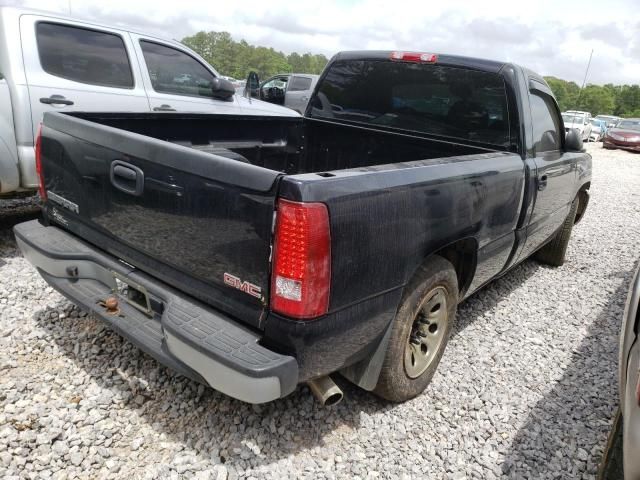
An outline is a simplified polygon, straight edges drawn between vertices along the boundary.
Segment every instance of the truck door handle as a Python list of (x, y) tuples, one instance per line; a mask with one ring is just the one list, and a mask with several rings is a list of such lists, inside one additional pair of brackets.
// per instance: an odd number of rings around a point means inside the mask
[(548, 178), (547, 175), (542, 175), (537, 178), (538, 182), (538, 189), (539, 191), (543, 191), (547, 186), (547, 182)]
[(50, 97), (46, 97), (40, 98), (40, 102), (44, 104), (54, 105), (58, 104), (59, 105), (74, 105), (74, 102), (65, 98), (64, 96), (60, 95), (51, 95)]
[(164, 104), (159, 107), (155, 107), (154, 106), (153, 111), (177, 111), (170, 106), (171, 105)]
[(110, 178), (112, 185), (117, 189), (125, 193), (137, 196), (143, 195), (144, 187), (144, 174), (142, 170), (136, 166), (129, 163), (118, 160), (116, 160), (111, 163)]

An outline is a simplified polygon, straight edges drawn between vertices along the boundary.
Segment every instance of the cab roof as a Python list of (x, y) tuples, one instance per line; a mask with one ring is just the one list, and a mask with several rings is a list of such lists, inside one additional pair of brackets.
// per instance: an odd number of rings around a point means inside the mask
[[(498, 73), (508, 63), (491, 60), (462, 56), (434, 53), (437, 57), (435, 64), (458, 67), (462, 67), (485, 71), (493, 73)], [(373, 51), (344, 51), (337, 54), (333, 57), (331, 61), (346, 60), (389, 60), (393, 51)]]

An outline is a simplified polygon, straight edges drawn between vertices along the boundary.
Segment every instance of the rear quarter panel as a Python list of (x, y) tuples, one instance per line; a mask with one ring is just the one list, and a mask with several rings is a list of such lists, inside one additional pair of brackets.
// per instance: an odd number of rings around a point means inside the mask
[(271, 314), (266, 323), (266, 335), (295, 354), (300, 362), (302, 379), (338, 370), (369, 355), (395, 314), (404, 286), (428, 256), (442, 247), (460, 239), (473, 238), (478, 244), (478, 262), (474, 284), (480, 285), (501, 271), (511, 254), (524, 188), (524, 165), (519, 155), (498, 153), (377, 166), (364, 169), (335, 171), (333, 178), (310, 174), (284, 177), (279, 195), (290, 200), (325, 203), (329, 209), (332, 253), (332, 277), (329, 314), (325, 317), (307, 322), (296, 322)]
[[(383, 166), (360, 170), (334, 172), (336, 177), (323, 178), (315, 174), (286, 177), (282, 185), (281, 195), (292, 200), (324, 202), (329, 208), (332, 239), (332, 283), (330, 309), (335, 310), (383, 292), (404, 286), (427, 256), (453, 241), (473, 237), (482, 251), (493, 243), (514, 232), (520, 210), (524, 180), (524, 165), (519, 155), (496, 153), (438, 159)], [(499, 272), (501, 265), (494, 268)]]

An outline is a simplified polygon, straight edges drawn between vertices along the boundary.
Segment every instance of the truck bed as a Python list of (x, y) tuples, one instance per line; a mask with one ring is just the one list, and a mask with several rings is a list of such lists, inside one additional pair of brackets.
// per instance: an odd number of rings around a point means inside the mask
[(95, 124), (116, 128), (219, 156), (287, 174), (313, 173), (431, 159), (491, 152), (496, 149), (428, 137), (417, 132), (413, 135), (388, 128), (376, 129), (359, 125), (306, 118), (245, 116), (193, 114), (111, 113), (75, 113), (70, 116), (86, 120), (95, 125), (84, 124), (86, 129), (100, 129)]

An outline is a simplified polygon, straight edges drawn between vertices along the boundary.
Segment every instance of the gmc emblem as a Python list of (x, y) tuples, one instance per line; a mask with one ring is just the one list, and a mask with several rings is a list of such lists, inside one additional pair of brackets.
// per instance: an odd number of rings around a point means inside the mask
[(246, 281), (243, 281), (239, 278), (231, 274), (225, 272), (223, 276), (225, 284), (237, 289), (254, 297), (260, 299), (262, 298), (261, 291), (261, 287)]

